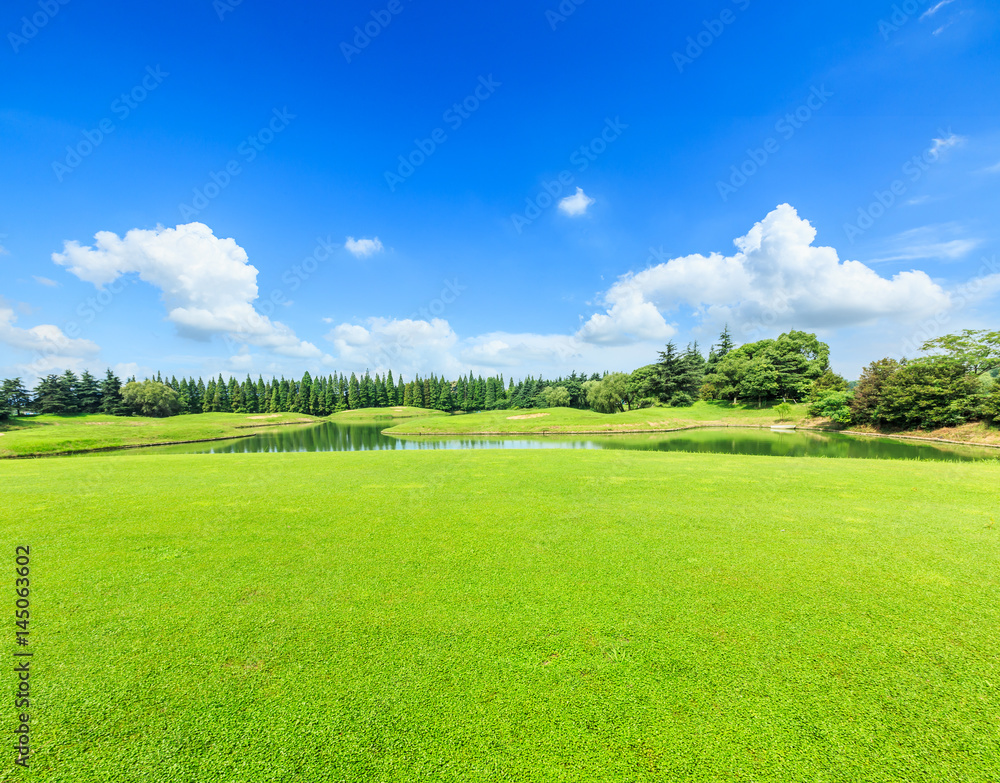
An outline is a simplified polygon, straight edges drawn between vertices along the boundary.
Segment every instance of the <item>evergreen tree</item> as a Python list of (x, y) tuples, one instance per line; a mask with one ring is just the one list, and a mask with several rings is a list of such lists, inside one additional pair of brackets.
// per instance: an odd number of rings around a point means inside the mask
[(352, 410), (359, 409), (361, 406), (361, 391), (360, 384), (354, 372), (351, 373), (348, 389), (348, 408)]
[(107, 368), (105, 377), (100, 386), (101, 402), (100, 412), (109, 415), (121, 416), (128, 415), (121, 393), (122, 385), (121, 381), (110, 368)]
[(4, 380), (3, 385), (2, 398), (13, 412), (17, 416), (21, 416), (23, 412), (29, 408), (31, 404), (31, 398), (29, 390), (23, 384), (20, 377), (17, 378)]
[(202, 412), (207, 395), (206, 385), (200, 375), (197, 384), (197, 392), (196, 399), (192, 399), (192, 404), (193, 412)]
[(451, 384), (442, 379), (435, 404), (436, 409), (450, 413), (455, 410), (455, 403), (452, 391)]
[(81, 375), (77, 387), (76, 394), (80, 412), (86, 414), (92, 414), (100, 411), (101, 403), (101, 396), (100, 387), (96, 379), (88, 371), (84, 371)]

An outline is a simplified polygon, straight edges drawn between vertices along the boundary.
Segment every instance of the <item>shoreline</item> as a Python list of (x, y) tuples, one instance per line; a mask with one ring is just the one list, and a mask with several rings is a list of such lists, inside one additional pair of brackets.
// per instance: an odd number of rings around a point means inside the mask
[[(421, 438), (444, 437), (539, 437), (652, 434), (681, 432), (703, 429), (742, 429), (771, 430), (774, 425), (764, 425), (705, 423), (662, 429), (542, 431), (491, 431), (422, 433), (389, 433), (388, 428), (379, 432), (397, 438), (410, 437)], [(151, 448), (166, 446), (218, 442), (246, 438), (258, 433), (249, 433), (237, 435), (101, 447), (68, 451), (5, 455), (0, 456), (0, 460), (36, 459)], [(882, 438), (992, 449), (1000, 449), (1000, 444), (971, 441), (959, 441), (940, 438), (888, 433), (877, 433), (792, 425), (781, 429), (787, 432), (817, 432), (833, 434), (843, 434), (858, 437)], [(254, 425), (242, 425), (237, 428), (253, 430), (289, 426), (313, 426), (330, 420), (322, 419), (317, 421), (304, 421)]]
[[(250, 437), (257, 433), (244, 434), (186, 440), (167, 441), (137, 444), (131, 444), (116, 446), (109, 446), (68, 451), (50, 452), (35, 452), (27, 454), (0, 455), (0, 460), (19, 459), (36, 459), (50, 457), (128, 450), (164, 446), (214, 442), (240, 439)], [(326, 420), (320, 420), (315, 422), (307, 421), (284, 422), (255, 425), (241, 425), (235, 428), (255, 430), (286, 426), (311, 426)]]
[[(532, 436), (619, 435), (669, 433), (701, 429), (765, 429), (769, 430), (778, 425), (761, 425), (706, 423), (665, 429), (607, 430), (535, 431), (495, 431), (420, 433), (391, 433), (385, 430), (380, 433), (395, 437), (450, 437), (473, 436), (481, 437)], [(917, 441), (983, 448), (1000, 449), (1000, 444), (974, 441), (962, 441), (902, 434), (866, 432), (794, 425), (780, 428), (787, 432), (818, 432), (856, 436)]]

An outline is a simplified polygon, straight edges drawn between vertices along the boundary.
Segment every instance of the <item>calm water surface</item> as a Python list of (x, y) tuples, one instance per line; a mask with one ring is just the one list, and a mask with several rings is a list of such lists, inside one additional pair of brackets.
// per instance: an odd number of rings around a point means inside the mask
[(183, 454), (271, 453), (388, 450), (441, 449), (561, 448), (568, 449), (613, 449), (782, 456), (809, 456), (835, 458), (943, 460), (948, 461), (969, 461), (1000, 458), (1000, 450), (983, 448), (928, 444), (805, 431), (783, 432), (749, 429), (702, 429), (671, 433), (595, 436), (544, 436), (511, 438), (502, 436), (398, 437), (383, 435), (381, 431), (394, 423), (388, 421), (374, 424), (339, 424), (328, 422), (303, 428), (284, 427), (273, 432), (258, 434), (235, 440), (147, 448), (158, 453)]

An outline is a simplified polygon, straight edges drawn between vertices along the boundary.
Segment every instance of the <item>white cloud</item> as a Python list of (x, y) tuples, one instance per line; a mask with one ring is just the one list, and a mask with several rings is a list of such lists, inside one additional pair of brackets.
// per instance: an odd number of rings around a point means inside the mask
[(935, 14), (944, 7), (954, 2), (954, 0), (942, 0), (926, 11), (919, 17), (921, 21)]
[(780, 206), (735, 242), (738, 252), (733, 255), (694, 255), (672, 259), (635, 274), (624, 275), (603, 296), (610, 308), (605, 315), (593, 315), (579, 334), (583, 337), (611, 332), (617, 312), (632, 314), (648, 302), (661, 312), (688, 305), (704, 318), (711, 312), (736, 324), (761, 324), (769, 327), (832, 328), (873, 322), (879, 318), (912, 319), (948, 307), (949, 295), (922, 271), (902, 272), (887, 280), (859, 261), (841, 261), (833, 248), (813, 246), (816, 230), (788, 204)]
[(584, 215), (591, 204), (595, 203), (595, 200), (587, 196), (581, 187), (577, 187), (575, 195), (564, 197), (559, 203), (558, 208), (565, 214), (572, 217)]
[(32, 276), (35, 281), (40, 284), (45, 286), (52, 287), (56, 287), (60, 285), (57, 282), (48, 278), (40, 276)]
[(373, 371), (391, 369), (412, 376), (417, 373), (442, 372), (458, 372), (459, 366), (451, 352), (459, 339), (446, 320), (435, 318), (431, 320), (391, 319), (374, 317), (367, 319), (361, 324), (341, 324), (334, 327), (325, 337), (335, 345), (338, 363), (346, 367), (369, 368)]
[(31, 363), (17, 366), (30, 377), (38, 377), (54, 370), (77, 369), (84, 359), (96, 355), (100, 347), (90, 340), (69, 338), (57, 325), (43, 324), (27, 329), (16, 327), (17, 316), (14, 309), (0, 298), (0, 342), (6, 346), (33, 354)]
[[(623, 275), (600, 298), (602, 311), (591, 315), (576, 332), (542, 334), (495, 331), (462, 339), (445, 320), (392, 320), (381, 318), (335, 326), (326, 337), (336, 345), (337, 366), (359, 371), (392, 369), (411, 378), (414, 373), (441, 372), (451, 377), (470, 372), (544, 373), (550, 376), (576, 371), (630, 370), (655, 360), (657, 350), (678, 331), (668, 320), (672, 311), (694, 316), (693, 334), (714, 337), (727, 321), (739, 341), (752, 341), (794, 328), (820, 332), (845, 357), (839, 366), (853, 373), (865, 362), (899, 349), (920, 323), (957, 313), (1000, 292), (1000, 274), (982, 274), (972, 287), (974, 296), (960, 289), (947, 290), (921, 270), (908, 270), (886, 278), (859, 261), (841, 260), (835, 248), (814, 245), (817, 231), (788, 204), (779, 206), (734, 242), (736, 252), (699, 254), (667, 259), (640, 272)], [(962, 227), (948, 224), (900, 234), (896, 255), (959, 257), (974, 241), (949, 235)], [(962, 317), (976, 314), (968, 309)]]
[(950, 132), (941, 138), (934, 138), (933, 143), (929, 151), (933, 155), (937, 156), (943, 151), (958, 146), (964, 142), (965, 138), (957, 135)]
[(880, 263), (894, 261), (907, 261), (921, 259), (936, 259), (948, 261), (957, 261), (966, 256), (982, 244), (980, 239), (962, 237), (963, 229), (957, 222), (916, 228), (895, 235), (882, 244), (877, 258), (871, 259), (870, 263)]
[(1000, 174), (1000, 161), (996, 164), (988, 167), (983, 171), (986, 173), (996, 174)]
[(384, 250), (383, 244), (378, 237), (371, 239), (363, 238), (355, 241), (354, 237), (348, 237), (344, 247), (355, 256), (359, 258), (368, 257)]
[(197, 222), (170, 228), (159, 227), (153, 230), (132, 229), (122, 239), (112, 232), (102, 231), (95, 234), (95, 247), (82, 247), (75, 241), (65, 241), (64, 253), (54, 253), (52, 258), (79, 278), (102, 288), (126, 274), (138, 274), (140, 279), (159, 288), (168, 310), (168, 318), (183, 336), (204, 340), (218, 333), (238, 343), (255, 345), (285, 356), (304, 358), (320, 357), (321, 352), (315, 345), (298, 339), (291, 328), (257, 312), (252, 303), (258, 298), (257, 269), (249, 264), (246, 252), (232, 239), (217, 238), (208, 226)]

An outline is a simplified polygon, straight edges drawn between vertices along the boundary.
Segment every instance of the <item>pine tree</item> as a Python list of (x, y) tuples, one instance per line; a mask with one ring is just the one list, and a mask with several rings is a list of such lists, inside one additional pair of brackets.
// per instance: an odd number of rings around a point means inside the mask
[(120, 380), (109, 367), (106, 371), (106, 375), (100, 386), (101, 402), (100, 411), (107, 415), (123, 416), (127, 414), (121, 392), (122, 384)]
[(24, 386), (20, 377), (17, 378), (4, 380), (2, 396), (10, 408), (17, 416), (21, 416), (23, 412), (29, 408), (31, 403), (31, 399), (30, 392)]
[(75, 389), (76, 402), (80, 413), (88, 414), (97, 413), (100, 408), (100, 389), (96, 380), (88, 371), (84, 371), (81, 375)]

